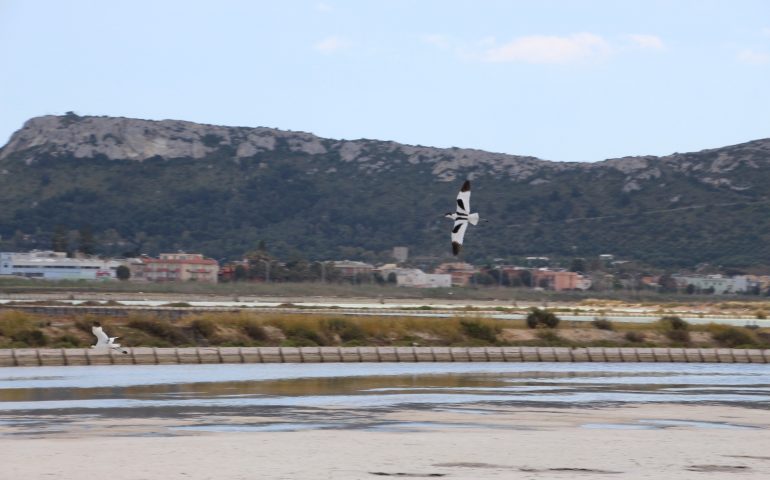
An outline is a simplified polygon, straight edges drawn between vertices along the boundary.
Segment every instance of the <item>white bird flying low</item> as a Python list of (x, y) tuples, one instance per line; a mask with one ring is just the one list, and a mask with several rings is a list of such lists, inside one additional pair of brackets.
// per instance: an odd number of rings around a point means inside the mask
[(120, 351), (125, 354), (128, 354), (128, 351), (121, 349), (121, 344), (113, 342), (119, 337), (110, 337), (104, 332), (102, 327), (99, 322), (94, 322), (92, 328), (92, 332), (97, 338), (97, 343), (90, 348), (95, 349), (99, 349), (103, 350), (110, 349), (114, 349)]
[(462, 186), (456, 201), (457, 205), (455, 213), (447, 213), (445, 217), (453, 219), (454, 223), (451, 234), (452, 247), (454, 255), (458, 255), (462, 247), (464, 237), (468, 224), (476, 225), (479, 221), (479, 213), (470, 213), (470, 181), (466, 180)]

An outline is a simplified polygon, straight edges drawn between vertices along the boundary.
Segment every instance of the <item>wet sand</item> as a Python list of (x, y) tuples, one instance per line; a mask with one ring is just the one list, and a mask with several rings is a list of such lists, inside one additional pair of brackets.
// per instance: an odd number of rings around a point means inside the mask
[[(4, 477), (74, 479), (106, 477), (112, 479), (308, 479), (423, 478), (444, 477), (456, 479), (624, 478), (687, 479), (716, 478), (770, 479), (770, 416), (765, 409), (714, 405), (649, 404), (594, 408), (545, 408), (475, 404), (471, 406), (430, 409), (398, 408), (376, 412), (374, 421), (364, 426), (322, 429), (291, 428), (296, 418), (208, 415), (203, 411), (196, 418), (83, 418), (54, 432), (0, 425), (0, 446)], [(288, 431), (279, 431), (284, 420)], [(260, 432), (259, 425), (273, 427)]]

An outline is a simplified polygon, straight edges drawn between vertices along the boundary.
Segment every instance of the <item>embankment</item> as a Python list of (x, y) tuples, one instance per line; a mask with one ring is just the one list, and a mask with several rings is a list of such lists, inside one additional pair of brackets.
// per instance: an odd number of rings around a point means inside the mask
[(690, 363), (770, 363), (770, 350), (713, 348), (609, 348), (601, 347), (579, 348), (555, 347), (214, 347), (158, 348), (137, 347), (124, 349), (127, 353), (115, 350), (108, 351), (89, 349), (0, 349), (0, 366), (118, 365), (264, 363), (404, 362), (667, 362)]

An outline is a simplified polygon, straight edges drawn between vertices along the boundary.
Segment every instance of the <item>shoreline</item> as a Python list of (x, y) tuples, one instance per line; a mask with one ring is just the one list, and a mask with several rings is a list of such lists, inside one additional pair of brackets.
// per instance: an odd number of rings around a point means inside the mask
[(589, 347), (583, 348), (557, 347), (415, 347), (196, 347), (174, 348), (124, 347), (119, 351), (111, 349), (37, 349), (33, 348), (11, 349), (0, 349), (0, 367), (119, 365), (220, 364), (273, 363), (408, 363), (431, 362), (439, 363), (456, 362), (561, 362), (634, 363), (770, 363), (770, 349), (684, 348)]
[(378, 414), (383, 422), (406, 424), (405, 429), (323, 429), (292, 431), (203, 431), (177, 428), (215, 422), (224, 425), (286, 421), (291, 419), (219, 416), (202, 412), (202, 419), (181, 424), (178, 419), (83, 419), (90, 428), (33, 435), (0, 435), (0, 448), (10, 460), (3, 467), (9, 477), (81, 479), (85, 468), (90, 476), (106, 475), (115, 480), (131, 479), (288, 478), (332, 478), (344, 480), (393, 476), (414, 478), (442, 476), (465, 479), (508, 478), (655, 478), (688, 479), (703, 478), (704, 473), (718, 473), (720, 479), (735, 473), (742, 479), (758, 479), (770, 476), (770, 457), (765, 448), (770, 419), (764, 409), (714, 405), (644, 404), (616, 407), (570, 408), (507, 407), (498, 405), (480, 404), (454, 411), (401, 408)]

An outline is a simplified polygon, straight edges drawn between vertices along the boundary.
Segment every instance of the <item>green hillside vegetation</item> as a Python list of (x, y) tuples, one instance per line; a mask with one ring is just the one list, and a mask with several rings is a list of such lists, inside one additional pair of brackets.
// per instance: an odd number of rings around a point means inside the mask
[[(343, 162), (338, 153), (310, 154), (294, 151), (279, 142), (275, 150), (236, 160), (231, 146), (224, 146), (204, 159), (109, 160), (104, 157), (78, 158), (66, 153), (54, 155), (32, 149), (14, 153), (0, 162), (0, 251), (51, 247), (56, 228), (65, 233), (70, 250), (77, 247), (77, 230), (92, 230), (96, 252), (110, 255), (182, 250), (201, 252), (216, 259), (238, 258), (264, 241), (276, 258), (387, 260), (392, 246), (407, 245), (413, 255), (441, 260), (451, 259), (448, 237), (449, 224), (442, 214), (453, 209), (459, 181), (438, 181), (429, 164), (403, 162), (403, 154), (382, 148), (375, 159), (389, 167), (383, 172), (362, 173), (357, 162)], [(663, 268), (690, 266), (703, 262), (736, 267), (770, 265), (770, 217), (766, 200), (770, 187), (770, 157), (754, 154), (755, 168), (739, 161), (728, 173), (732, 185), (752, 185), (748, 188), (730, 188), (701, 181), (700, 173), (685, 173), (660, 160), (653, 160), (662, 175), (653, 181), (641, 182), (639, 191), (623, 192), (627, 175), (614, 168), (546, 169), (523, 182), (480, 169), (458, 166), (457, 178), (473, 177), (473, 208), (490, 222), (470, 229), (463, 258), (476, 264), (528, 255), (588, 257), (607, 252)], [(682, 154), (680, 161), (712, 161), (716, 152)], [(720, 154), (746, 156), (739, 147), (728, 147)]]

